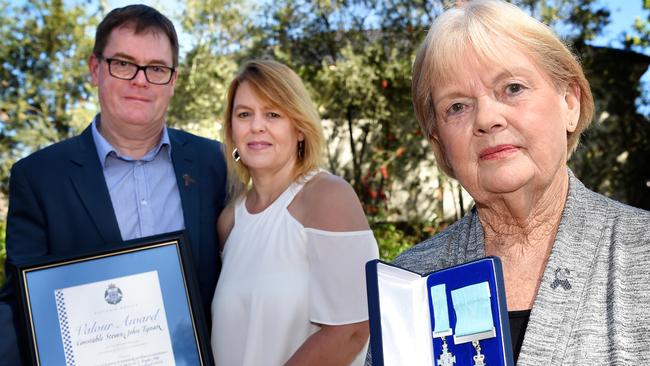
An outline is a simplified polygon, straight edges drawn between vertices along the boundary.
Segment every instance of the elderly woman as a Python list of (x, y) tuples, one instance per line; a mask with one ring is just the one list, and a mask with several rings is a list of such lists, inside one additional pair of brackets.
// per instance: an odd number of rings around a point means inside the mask
[(233, 188), (245, 186), (244, 190), (234, 190), (234, 199), (218, 219), (218, 231), (222, 248), (223, 266), (212, 304), (213, 325), (212, 346), (217, 365), (363, 365), (369, 330), (363, 264), (378, 257), (378, 248), (358, 199), (350, 185), (343, 180), (318, 168), (324, 140), (318, 115), (300, 78), (289, 68), (275, 61), (258, 60), (247, 62), (229, 86), (224, 133), (225, 146), (233, 154), (228, 166)]
[(650, 359), (650, 232), (650, 213), (614, 201), (587, 189), (567, 167), (567, 159), (577, 146), (581, 132), (591, 123), (594, 105), (588, 83), (576, 58), (550, 29), (511, 4), (500, 1), (469, 1), (459, 7), (447, 10), (435, 20), (417, 55), (413, 69), (412, 92), (417, 118), (431, 145), (439, 167), (448, 175), (457, 179), (475, 201), (475, 207), (464, 217), (441, 233), (415, 246), (396, 259), (398, 265), (423, 273), (487, 256), (499, 256), (503, 265), (514, 352), (519, 365), (586, 365), (643, 364)]

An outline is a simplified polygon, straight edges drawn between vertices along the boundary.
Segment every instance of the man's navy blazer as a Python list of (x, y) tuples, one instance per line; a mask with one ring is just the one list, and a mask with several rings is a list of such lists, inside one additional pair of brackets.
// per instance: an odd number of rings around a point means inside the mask
[[(88, 252), (121, 242), (121, 235), (91, 131), (90, 125), (82, 134), (43, 149), (17, 162), (12, 168), (11, 175), (6, 239), (7, 261), (17, 263), (54, 255), (65, 256)], [(226, 194), (226, 167), (220, 143), (177, 130), (168, 129), (171, 147), (171, 154), (181, 200), (185, 224), (185, 233), (190, 245), (206, 318), (210, 319), (210, 306), (221, 266), (217, 240), (216, 221), (224, 205)], [(12, 274), (9, 270), (7, 282), (0, 291), (0, 366), (10, 358), (11, 348), (15, 348), (11, 326), (7, 322), (12, 316), (8, 310), (15, 307), (15, 289), (11, 286)]]

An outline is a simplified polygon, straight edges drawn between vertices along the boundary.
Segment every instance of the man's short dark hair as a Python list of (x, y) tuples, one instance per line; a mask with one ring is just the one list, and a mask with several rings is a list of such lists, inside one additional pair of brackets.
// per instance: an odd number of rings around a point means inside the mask
[(109, 36), (114, 29), (127, 25), (134, 27), (135, 34), (140, 34), (143, 32), (157, 29), (162, 31), (168, 38), (171, 44), (173, 61), (173, 68), (178, 66), (179, 45), (177, 35), (174, 26), (170, 20), (154, 8), (145, 5), (139, 4), (115, 9), (109, 12), (97, 27), (93, 52), (97, 56), (101, 56), (108, 42)]

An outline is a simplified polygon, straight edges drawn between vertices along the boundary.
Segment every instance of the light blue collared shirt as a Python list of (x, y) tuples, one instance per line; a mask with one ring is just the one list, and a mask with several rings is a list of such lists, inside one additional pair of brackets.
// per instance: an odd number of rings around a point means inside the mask
[(181, 201), (171, 157), (171, 146), (166, 126), (164, 127), (162, 137), (156, 146), (150, 150), (141, 158), (136, 160), (128, 156), (121, 156), (117, 151), (98, 131), (97, 124), (102, 122), (99, 114), (92, 123), (92, 133), (101, 165), (121, 234), (123, 240), (127, 240), (184, 229), (184, 221)]

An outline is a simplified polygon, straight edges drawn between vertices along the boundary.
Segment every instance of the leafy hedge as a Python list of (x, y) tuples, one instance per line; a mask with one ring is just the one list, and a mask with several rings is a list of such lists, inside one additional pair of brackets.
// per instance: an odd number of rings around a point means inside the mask
[(448, 223), (434, 222), (413, 223), (407, 222), (378, 222), (370, 224), (379, 246), (380, 259), (386, 261), (391, 261), (403, 251), (440, 231), (446, 227)]

